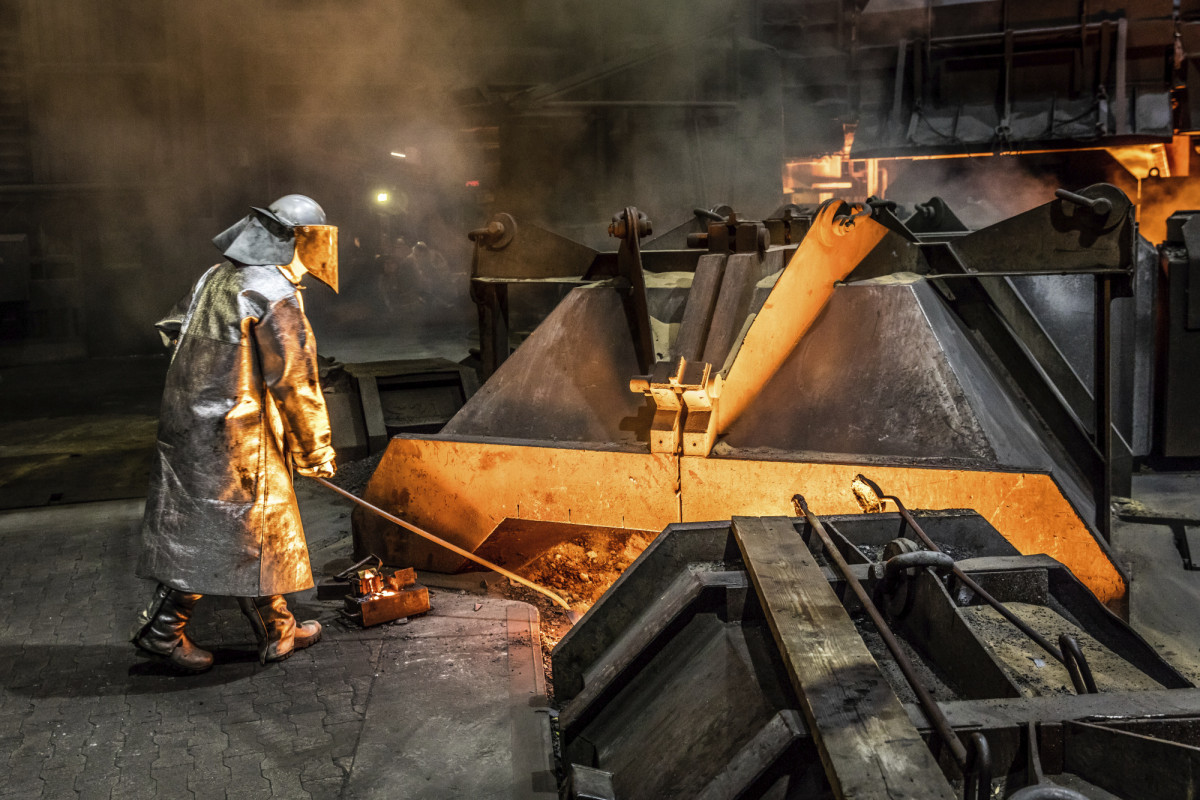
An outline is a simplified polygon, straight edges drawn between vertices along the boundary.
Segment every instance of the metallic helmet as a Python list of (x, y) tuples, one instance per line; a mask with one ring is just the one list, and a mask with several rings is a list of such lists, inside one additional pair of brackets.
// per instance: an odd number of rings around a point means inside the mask
[(270, 216), (278, 222), (287, 227), (293, 227), (315, 225), (322, 226), (326, 225), (327, 217), (321, 206), (309, 197), (298, 194), (289, 194), (273, 202), (266, 210), (260, 209), (254, 209)]
[(241, 264), (265, 264), (286, 265), (298, 260), (308, 272), (337, 291), (338, 285), (337, 227), (326, 225), (326, 213), (315, 201), (305, 195), (291, 194), (278, 199), (267, 208), (252, 207), (252, 213), (214, 238), (214, 242), (226, 257)]

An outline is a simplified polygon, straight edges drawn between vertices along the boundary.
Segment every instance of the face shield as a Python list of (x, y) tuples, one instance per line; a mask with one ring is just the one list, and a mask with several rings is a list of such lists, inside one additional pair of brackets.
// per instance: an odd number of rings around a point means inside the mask
[(301, 225), (293, 228), (295, 236), (295, 257), (308, 272), (337, 292), (339, 287), (338, 272), (337, 227), (327, 225)]

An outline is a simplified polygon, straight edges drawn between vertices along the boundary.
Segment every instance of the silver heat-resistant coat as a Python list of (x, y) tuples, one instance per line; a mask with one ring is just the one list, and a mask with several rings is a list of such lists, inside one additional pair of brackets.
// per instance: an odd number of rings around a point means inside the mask
[(319, 383), (315, 341), (297, 287), (275, 266), (235, 266), (227, 261), (208, 270), (194, 288), (181, 323), (178, 343), (167, 375), (154, 462), (142, 533), (143, 549), (137, 573), (184, 592), (254, 597), (294, 592), (313, 586), (308, 554), (292, 484), (291, 467), (320, 466), (334, 457), (326, 408)]

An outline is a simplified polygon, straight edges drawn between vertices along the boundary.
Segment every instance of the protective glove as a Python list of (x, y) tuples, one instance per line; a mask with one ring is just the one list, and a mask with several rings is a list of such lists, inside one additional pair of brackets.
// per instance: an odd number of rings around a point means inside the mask
[(321, 464), (311, 467), (297, 467), (295, 471), (302, 476), (309, 477), (332, 478), (336, 471), (335, 459), (331, 459)]

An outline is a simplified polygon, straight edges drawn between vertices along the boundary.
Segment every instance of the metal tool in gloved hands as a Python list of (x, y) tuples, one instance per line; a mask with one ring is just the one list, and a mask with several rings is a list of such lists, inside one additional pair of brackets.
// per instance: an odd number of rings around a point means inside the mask
[(371, 511), (379, 516), (459, 555), (481, 565), (547, 597), (566, 611), (569, 622), (576, 623), (580, 617), (579, 613), (572, 610), (567, 602), (557, 594), (453, 544), (385, 511), (374, 505), (338, 487), (323, 477), (311, 476), (319, 483)]

